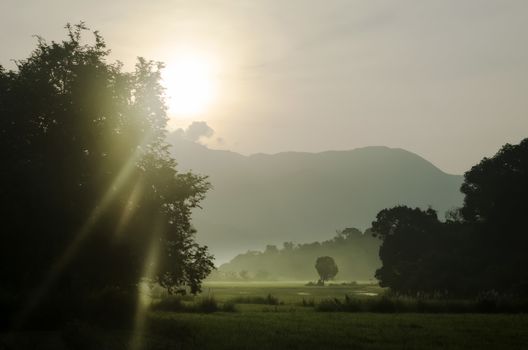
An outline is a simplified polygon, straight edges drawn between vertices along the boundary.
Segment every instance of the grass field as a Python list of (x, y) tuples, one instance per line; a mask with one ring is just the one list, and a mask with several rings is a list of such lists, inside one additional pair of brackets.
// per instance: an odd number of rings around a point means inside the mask
[(317, 302), (323, 299), (337, 297), (342, 298), (345, 294), (352, 295), (356, 297), (366, 297), (378, 295), (384, 292), (377, 284), (367, 283), (360, 283), (353, 285), (343, 285), (338, 282), (332, 283), (322, 288), (315, 286), (305, 286), (305, 282), (291, 281), (293, 282), (210, 282), (205, 284), (203, 290), (202, 294), (211, 295), (220, 301), (227, 301), (234, 298), (271, 295), (286, 304), (297, 304), (304, 300), (313, 300)]
[(306, 287), (299, 283), (286, 283), (210, 283), (205, 285), (203, 295), (196, 298), (213, 295), (220, 304), (239, 298), (265, 298), (269, 293), (280, 301), (280, 305), (252, 304), (236, 304), (236, 312), (221, 312), (209, 313), (149, 311), (139, 332), (129, 330), (109, 331), (82, 324), (61, 332), (26, 332), (4, 335), (0, 338), (0, 349), (203, 349), (437, 349), (528, 349), (528, 314), (438, 314), (394, 313), (390, 314), (327, 312), (318, 312), (312, 307), (300, 306), (303, 298), (312, 298), (317, 301), (327, 298), (341, 298), (346, 294), (353, 294), (365, 298), (384, 291), (374, 285)]

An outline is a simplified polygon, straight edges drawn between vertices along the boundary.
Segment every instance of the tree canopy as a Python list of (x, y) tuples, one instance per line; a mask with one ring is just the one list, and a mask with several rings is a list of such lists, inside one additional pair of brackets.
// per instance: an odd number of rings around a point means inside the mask
[(528, 260), (526, 249), (528, 242), (525, 225), (525, 217), (528, 210), (528, 138), (517, 145), (505, 144), (493, 158), (485, 158), (466, 173), (461, 190), (465, 195), (463, 207), (449, 212), (446, 222), (441, 222), (432, 208), (426, 211), (400, 206), (380, 211), (372, 225), (372, 231), (383, 241), (379, 251), (383, 266), (375, 273), (382, 285), (403, 293), (425, 292), (429, 293), (474, 294), (491, 291), (521, 295), (528, 295), (528, 275), (526, 271)]
[(16, 61), (16, 70), (0, 69), (0, 182), (0, 207), (2, 218), (0, 276), (4, 288), (22, 294), (51, 288), (75, 291), (87, 291), (112, 286), (132, 289), (143, 278), (157, 282), (172, 292), (187, 287), (193, 292), (200, 290), (200, 282), (212, 269), (212, 258), (205, 247), (194, 242), (195, 231), (191, 223), (191, 211), (198, 206), (210, 186), (205, 177), (176, 171), (176, 162), (169, 155), (165, 134), (167, 117), (160, 77), (163, 64), (139, 58), (133, 72), (125, 72), (121, 63), (107, 62), (109, 52), (101, 35), (94, 31), (92, 39), (82, 36), (88, 29), (82, 24), (67, 27), (67, 38), (60, 42), (48, 42), (39, 37), (36, 48), (27, 59)]
[(338, 273), (338, 269), (337, 265), (332, 257), (328, 256), (318, 257), (316, 261), (315, 267), (320, 277), (320, 281), (323, 283), (329, 280), (334, 278)]

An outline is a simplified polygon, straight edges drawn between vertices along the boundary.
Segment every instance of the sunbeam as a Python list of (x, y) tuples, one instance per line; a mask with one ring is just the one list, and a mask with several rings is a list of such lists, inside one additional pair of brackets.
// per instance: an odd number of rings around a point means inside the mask
[[(75, 234), (73, 239), (67, 248), (59, 258), (54, 262), (47, 275), (36, 289), (30, 295), (25, 306), (21, 310), (14, 320), (15, 328), (23, 323), (25, 319), (39, 303), (59, 277), (64, 269), (73, 258), (85, 239), (87, 238), (93, 228), (110, 204), (116, 194), (128, 180), (132, 172), (143, 155), (143, 147), (137, 147), (134, 153), (126, 163), (107, 190), (97, 206), (92, 211), (85, 222)], [(149, 135), (142, 144), (143, 146), (148, 145), (151, 137)]]
[[(142, 348), (142, 341), (148, 308), (150, 302), (150, 298), (142, 288), (141, 282), (138, 288), (138, 296), (132, 336), (129, 343), (131, 350), (138, 350)], [(160, 242), (164, 228), (163, 224), (163, 220), (159, 219), (152, 229), (148, 253), (144, 262), (143, 273), (145, 281), (151, 280), (157, 267), (157, 263), (160, 250)]]

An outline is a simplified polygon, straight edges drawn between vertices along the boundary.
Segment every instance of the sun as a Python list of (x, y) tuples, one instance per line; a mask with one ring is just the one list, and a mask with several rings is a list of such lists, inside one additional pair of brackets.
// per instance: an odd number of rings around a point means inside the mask
[(215, 68), (211, 60), (201, 56), (188, 54), (171, 60), (166, 66), (162, 75), (162, 79), (165, 90), (167, 106), (169, 115), (182, 118), (193, 117), (204, 113), (214, 99), (216, 94), (215, 73)]

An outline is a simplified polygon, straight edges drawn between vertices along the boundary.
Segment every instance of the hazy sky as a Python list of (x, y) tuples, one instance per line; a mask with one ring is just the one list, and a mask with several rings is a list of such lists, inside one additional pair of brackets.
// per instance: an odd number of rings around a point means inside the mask
[(136, 56), (165, 61), (169, 67), (182, 55), (204, 58), (214, 66), (211, 78), (215, 88), (214, 97), (202, 114), (175, 117), (172, 127), (183, 127), (195, 120), (206, 121), (216, 134), (206, 141), (213, 148), (225, 148), (243, 153), (348, 149), (372, 145), (399, 147), (418, 153), (447, 172), (461, 173), (486, 155), (491, 155), (505, 142), (516, 143), (528, 135), (528, 0), (439, 0), (435, 1), (353, 0), (202, 1), (196, 0), (146, 1), (142, 0), (84, 1), (1, 0), (0, 5), (0, 64), (13, 68), (10, 59), (25, 58), (35, 45), (34, 33), (56, 41), (64, 37), (64, 23), (84, 20), (90, 28), (100, 30), (112, 52), (112, 58), (122, 60), (130, 70)]

